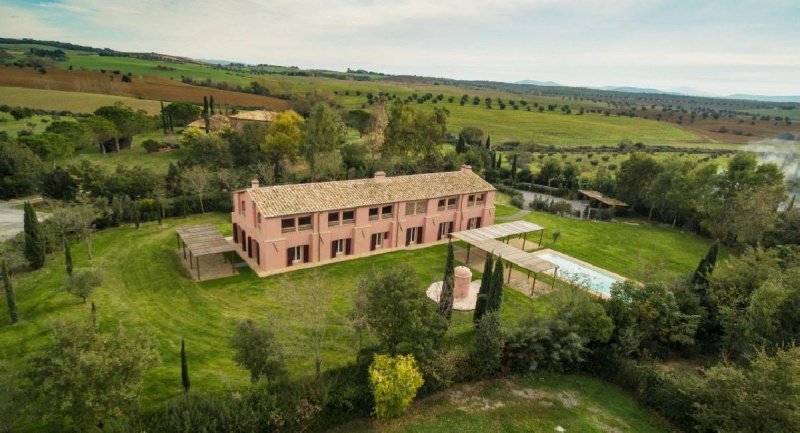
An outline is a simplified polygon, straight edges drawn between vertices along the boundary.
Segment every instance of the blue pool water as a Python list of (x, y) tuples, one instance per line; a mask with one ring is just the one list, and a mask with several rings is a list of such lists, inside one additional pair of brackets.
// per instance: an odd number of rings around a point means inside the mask
[(592, 290), (608, 296), (612, 285), (623, 280), (613, 276), (585, 266), (562, 256), (548, 252), (544, 252), (536, 256), (559, 266), (558, 273), (561, 278), (567, 280), (574, 281)]

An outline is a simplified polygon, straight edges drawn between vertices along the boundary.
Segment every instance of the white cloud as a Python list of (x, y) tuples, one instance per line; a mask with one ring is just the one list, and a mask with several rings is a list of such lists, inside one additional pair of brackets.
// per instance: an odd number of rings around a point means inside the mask
[(773, 2), (770, 8), (760, 8), (755, 4), (696, 4), (688, 1), (592, 0), (447, 0), (433, 1), (415, 0), (273, 1), (149, 0), (120, 2), (103, 0), (60, 0), (14, 8), (16, 21), (0, 14), (0, 25), (9, 36), (44, 37), (133, 51), (156, 51), (186, 56), (326, 68), (363, 67), (397, 73), (511, 81), (525, 78), (548, 79), (571, 84), (596, 85), (614, 84), (656, 87), (687, 86), (725, 93), (744, 92), (800, 93), (800, 50), (789, 42), (800, 39), (800, 31), (790, 16), (800, 14), (795, 2)]

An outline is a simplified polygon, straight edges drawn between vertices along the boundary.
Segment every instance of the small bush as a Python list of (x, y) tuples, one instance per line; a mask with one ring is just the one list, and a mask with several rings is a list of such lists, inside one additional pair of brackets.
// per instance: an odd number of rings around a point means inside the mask
[(413, 400), (418, 390), (423, 384), (423, 378), (417, 366), (413, 355), (399, 355), (394, 357), (379, 354), (375, 356), (373, 361), (369, 368), (369, 377), (375, 401), (375, 414), (377, 418), (382, 419), (396, 417), (403, 413)]
[(157, 140), (151, 139), (146, 139), (142, 144), (143, 148), (149, 153), (151, 153), (158, 152), (161, 148), (161, 142), (160, 144)]

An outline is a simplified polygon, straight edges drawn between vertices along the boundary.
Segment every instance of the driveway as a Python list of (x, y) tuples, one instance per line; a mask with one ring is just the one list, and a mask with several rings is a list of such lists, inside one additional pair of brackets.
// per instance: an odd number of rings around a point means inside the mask
[[(23, 201), (0, 201), (0, 241), (2, 241), (12, 237), (23, 230), (23, 225), (24, 213), (22, 205)], [(38, 212), (37, 215), (40, 221), (46, 216)]]
[(570, 200), (542, 193), (529, 191), (519, 190), (523, 195), (524, 200), (526, 208), (535, 198), (548, 201), (552, 200), (556, 203), (562, 202), (567, 203), (572, 207), (573, 211), (579, 211), (583, 212), (586, 208), (588, 204), (588, 201), (574, 200)]

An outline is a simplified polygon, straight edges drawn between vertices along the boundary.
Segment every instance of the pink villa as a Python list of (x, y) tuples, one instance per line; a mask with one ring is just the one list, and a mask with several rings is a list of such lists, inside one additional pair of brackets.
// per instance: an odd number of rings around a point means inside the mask
[(458, 171), (388, 177), (382, 172), (376, 172), (373, 178), (365, 179), (260, 187), (257, 180), (252, 181), (251, 187), (234, 193), (232, 219), (233, 241), (239, 245), (239, 254), (262, 276), (300, 267), (363, 256), (394, 249), (407, 248), (444, 241), (451, 232), (482, 227), (493, 223), (495, 210), (493, 204), (495, 188), (472, 171), (471, 166), (465, 165)]

